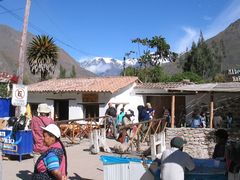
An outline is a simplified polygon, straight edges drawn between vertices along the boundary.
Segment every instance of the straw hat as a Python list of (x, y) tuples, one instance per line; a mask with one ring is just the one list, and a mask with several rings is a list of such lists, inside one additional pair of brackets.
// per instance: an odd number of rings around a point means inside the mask
[(148, 108), (152, 108), (152, 107), (150, 103), (146, 103), (146, 105)]
[(60, 138), (61, 133), (60, 130), (57, 125), (53, 124), (49, 124), (49, 125), (45, 127), (41, 127), (42, 129), (52, 134), (57, 138)]
[(129, 111), (126, 111), (125, 115), (130, 115), (131, 116), (132, 115), (131, 111), (127, 110)]
[(50, 113), (50, 109), (46, 103), (41, 103), (43, 104), (39, 104), (38, 107), (37, 112), (40, 113)]

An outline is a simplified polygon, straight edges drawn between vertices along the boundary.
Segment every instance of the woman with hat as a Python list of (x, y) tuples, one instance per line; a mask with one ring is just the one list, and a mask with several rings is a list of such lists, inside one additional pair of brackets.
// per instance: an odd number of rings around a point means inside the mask
[(34, 116), (32, 119), (31, 124), (31, 128), (33, 136), (33, 144), (34, 142), (33, 151), (33, 158), (34, 164), (38, 158), (39, 158), (41, 154), (47, 150), (47, 146), (44, 145), (43, 140), (43, 131), (41, 127), (45, 127), (50, 124), (54, 124), (54, 123), (53, 119), (49, 117), (50, 113), (50, 109), (47, 104), (43, 103), (41, 104), (39, 104), (38, 107), (37, 111), (39, 116)]
[(55, 124), (51, 124), (46, 127), (41, 127), (43, 130), (44, 144), (48, 147), (47, 151), (42, 154), (38, 159), (35, 165), (34, 169), (33, 180), (42, 179), (67, 180), (67, 160), (66, 151), (64, 147), (64, 146), (60, 140), (60, 130)]

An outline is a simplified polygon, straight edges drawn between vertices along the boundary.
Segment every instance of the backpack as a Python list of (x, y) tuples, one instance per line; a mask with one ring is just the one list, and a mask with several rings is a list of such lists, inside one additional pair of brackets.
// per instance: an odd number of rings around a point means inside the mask
[(59, 148), (51, 148), (48, 150), (39, 157), (36, 163), (34, 168), (34, 172), (32, 176), (32, 180), (53, 180), (55, 179), (50, 173), (48, 170), (45, 172), (38, 172), (37, 167), (41, 160), (42, 160), (51, 152), (52, 152), (57, 155), (57, 156), (59, 159), (60, 164), (61, 164), (62, 158), (64, 154), (63, 150)]

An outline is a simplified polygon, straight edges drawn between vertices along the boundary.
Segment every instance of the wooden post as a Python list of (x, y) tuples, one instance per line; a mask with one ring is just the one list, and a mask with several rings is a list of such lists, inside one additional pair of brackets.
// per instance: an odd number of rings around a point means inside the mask
[(213, 113), (214, 107), (214, 96), (212, 92), (210, 95), (210, 128), (213, 128), (213, 121), (214, 111)]
[(19, 81), (18, 83), (21, 84), (23, 84), (23, 78), (24, 66), (25, 54), (26, 48), (27, 44), (26, 46), (27, 34), (27, 29), (29, 16), (31, 3), (31, 0), (27, 0), (26, 3), (24, 17), (23, 28), (22, 32), (20, 48), (18, 62), (19, 62), (18, 66), (19, 65), (18, 69)]
[(100, 152), (99, 145), (99, 129), (94, 129), (93, 132), (93, 140), (94, 141), (93, 144), (94, 142), (93, 146), (94, 144), (95, 153), (99, 153)]
[[(151, 123), (150, 121), (148, 129), (143, 139), (142, 143), (144, 143), (147, 136), (147, 134), (148, 136), (152, 126), (152, 121)], [(145, 123), (145, 125), (146, 125), (146, 124)]]
[(156, 157), (156, 150), (155, 145), (156, 147), (155, 143), (156, 139), (155, 135), (150, 135), (150, 141), (151, 153), (151, 157), (153, 161)]
[(153, 161), (156, 158), (160, 158), (160, 157), (162, 153), (166, 148), (165, 143), (165, 132), (163, 131), (157, 134), (150, 135), (151, 151), (151, 157)]
[(174, 128), (175, 120), (175, 95), (172, 95), (171, 108), (171, 128)]

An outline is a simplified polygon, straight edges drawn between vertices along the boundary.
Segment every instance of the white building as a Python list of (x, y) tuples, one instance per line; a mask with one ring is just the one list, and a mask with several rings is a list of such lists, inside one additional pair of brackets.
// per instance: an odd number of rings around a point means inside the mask
[(65, 120), (80, 119), (88, 117), (100, 117), (105, 115), (105, 112), (108, 107), (108, 103), (110, 102), (115, 105), (118, 110), (118, 112), (123, 105), (126, 110), (130, 109), (134, 110), (135, 115), (136, 119), (138, 117), (137, 106), (145, 104), (142, 95), (136, 95), (134, 89), (139, 81), (137, 77), (128, 77), (102, 77), (80, 78), (53, 79), (29, 85), (28, 88), (29, 91), (28, 100), (32, 108), (33, 113), (36, 113), (37, 105), (40, 103), (46, 103), (50, 106), (51, 110), (51, 116), (56, 119), (61, 120)]

